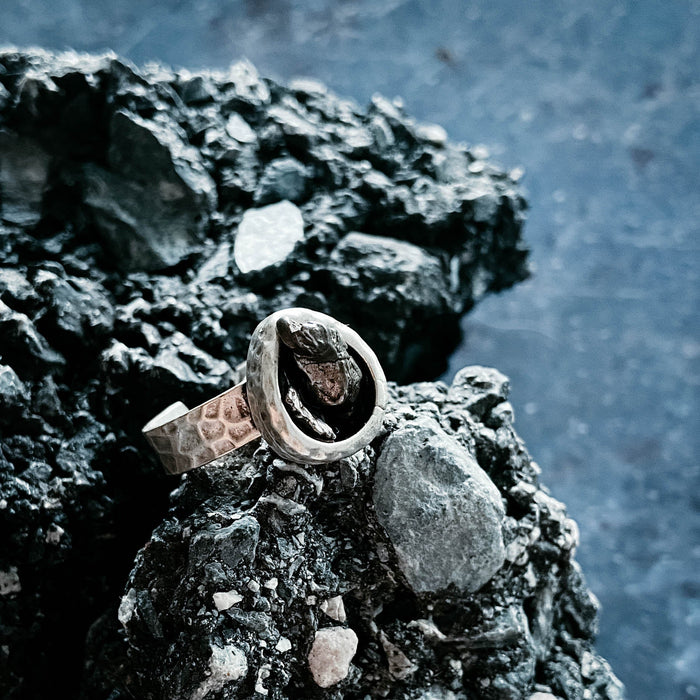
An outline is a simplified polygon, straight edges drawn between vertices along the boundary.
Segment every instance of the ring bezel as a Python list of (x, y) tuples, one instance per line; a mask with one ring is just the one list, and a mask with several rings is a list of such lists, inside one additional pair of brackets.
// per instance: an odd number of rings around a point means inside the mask
[[(248, 399), (254, 423), (264, 439), (277, 453), (291, 461), (310, 464), (320, 464), (335, 461), (354, 454), (368, 444), (380, 432), (387, 400), (387, 388), (385, 375), (375, 354), (355, 331), (326, 314), (302, 308), (290, 308), (275, 312), (263, 320), (256, 328), (250, 340), (246, 366)], [(351, 349), (359, 355), (365, 364), (374, 383), (374, 406), (368, 419), (356, 433), (338, 442), (325, 442), (314, 438), (302, 431), (289, 414), (282, 398), (279, 381), (280, 340), (276, 328), (277, 320), (283, 316), (302, 323), (313, 321), (335, 327)]]

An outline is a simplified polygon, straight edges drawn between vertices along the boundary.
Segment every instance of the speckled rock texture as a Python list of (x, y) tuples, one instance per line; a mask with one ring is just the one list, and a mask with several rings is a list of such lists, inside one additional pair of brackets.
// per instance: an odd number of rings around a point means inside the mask
[[(319, 84), (306, 82), (283, 86), (259, 77), (247, 62), (217, 74), (176, 73), (155, 65), (141, 70), (114, 57), (5, 50), (0, 55), (0, 559), (0, 695), (6, 698), (76, 696), (83, 667), (87, 629), (121, 593), (135, 554), (162, 517), (173, 482), (166, 478), (140, 435), (141, 426), (167, 404), (180, 399), (192, 406), (229, 386), (245, 356), (250, 332), (262, 318), (281, 307), (299, 305), (325, 311), (350, 324), (376, 349), (391, 379), (429, 378), (439, 373), (457, 336), (459, 316), (487, 292), (509, 286), (528, 275), (521, 231), (525, 204), (515, 180), (475, 154), (411, 120), (400, 106), (377, 96), (366, 109), (334, 96)], [(207, 652), (213, 679), (221, 679), (240, 657), (224, 651)], [(227, 543), (204, 538), (193, 550), (227, 558)], [(260, 235), (262, 245), (239, 244), (242, 222), (246, 236)], [(88, 653), (101, 638), (98, 626), (89, 634)]]
[[(617, 681), (592, 648), (596, 607), (573, 560), (575, 528), (562, 507), (537, 486), (537, 470), (512, 432), (504, 378), (482, 368), (462, 373), (451, 389), (436, 383), (393, 388), (393, 412), (382, 437), (358, 457), (314, 471), (276, 459), (266, 447), (251, 447), (185, 479), (167, 504), (172, 487), (139, 434), (144, 422), (174, 399), (194, 404), (231, 385), (245, 356), (250, 331), (268, 312), (298, 304), (330, 313), (353, 326), (377, 351), (390, 378), (402, 381), (436, 376), (456, 339), (459, 317), (485, 293), (506, 287), (526, 277), (526, 254), (520, 236), (525, 204), (514, 179), (435, 129), (415, 124), (397, 103), (376, 96), (366, 110), (334, 96), (314, 82), (284, 86), (260, 78), (250, 64), (238, 64), (225, 73), (193, 75), (153, 66), (142, 71), (111, 56), (103, 57), (0, 52), (0, 529), (0, 694), (11, 699), (57, 695), (88, 698), (383, 697), (520, 697), (549, 692), (560, 698), (619, 697)], [(381, 477), (396, 449), (401, 438), (403, 486), (383, 489)], [(421, 536), (407, 542), (396, 522), (405, 517)], [(445, 536), (431, 549), (424, 525)], [(266, 245), (250, 245), (251, 229)]]
[[(539, 483), (539, 470), (513, 429), (506, 378), (495, 370), (472, 366), (459, 372), (451, 386), (436, 382), (393, 387), (384, 433), (354, 457), (312, 469), (278, 459), (266, 446), (245, 448), (185, 477), (172, 496), (171, 511), (138, 555), (117, 613), (127, 642), (115, 630), (117, 614), (103, 623), (104, 642), (92, 662), (91, 695), (106, 695), (116, 677), (129, 697), (150, 698), (402, 698), (529, 698), (543, 692), (560, 699), (622, 699), (622, 687), (593, 646), (599, 608), (574, 558), (579, 532), (562, 505)], [(412, 533), (420, 545), (391, 525), (389, 513), (401, 514), (406, 529), (435, 520), (435, 529)], [(391, 489), (381, 473), (388, 458), (398, 469)], [(412, 545), (425, 570), (406, 564), (407, 551)], [(231, 671), (222, 682), (221, 664)]]

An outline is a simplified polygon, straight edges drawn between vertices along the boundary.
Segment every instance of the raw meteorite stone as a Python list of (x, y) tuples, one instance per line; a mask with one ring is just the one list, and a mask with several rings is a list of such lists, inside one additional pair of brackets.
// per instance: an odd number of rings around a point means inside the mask
[(475, 592), (494, 575), (504, 563), (505, 555), (501, 527), (505, 513), (498, 490), (469, 451), (446, 434), (433, 419), (418, 419), (394, 433), (385, 441), (377, 460), (373, 498), (379, 521), (387, 532), (396, 550), (399, 565), (410, 586), (418, 592), (439, 591), (454, 585), (458, 590)]
[[(354, 457), (313, 469), (279, 459), (265, 446), (244, 448), (187, 475), (172, 496), (172, 510), (138, 555), (119, 610), (128, 645), (112, 626), (111, 641), (92, 663), (91, 692), (114, 690), (99, 679), (121, 678), (124, 693), (144, 699), (205, 697), (246, 698), (360, 698), (367, 697), (520, 699), (547, 692), (561, 699), (622, 699), (621, 685), (593, 648), (598, 604), (586, 587), (574, 557), (575, 533), (564, 509), (539, 483), (539, 470), (512, 429), (506, 379), (494, 370), (473, 366), (462, 371), (451, 386), (428, 383), (392, 387), (388, 418), (383, 434)], [(407, 529), (426, 522), (427, 529), (404, 537), (386, 514), (386, 505), (405, 509)], [(418, 564), (405, 557), (411, 535), (420, 542), (412, 546), (426, 559)], [(229, 542), (237, 531), (246, 532), (231, 549), (198, 543)], [(504, 547), (518, 556), (504, 561)]]

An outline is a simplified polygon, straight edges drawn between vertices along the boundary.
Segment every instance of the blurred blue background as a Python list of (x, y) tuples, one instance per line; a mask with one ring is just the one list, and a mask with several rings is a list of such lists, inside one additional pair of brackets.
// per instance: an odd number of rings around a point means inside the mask
[(590, 584), (604, 605), (598, 648), (627, 686), (629, 698), (700, 698), (700, 484), (698, 462), (699, 263), (700, 179), (700, 4), (699, 0), (561, 0), (308, 0), (193, 0), (13, 0), (0, 5), (0, 44), (94, 51), (110, 49), (138, 63), (159, 60), (180, 68), (221, 68), (245, 56), (265, 75), (283, 80), (299, 76), (319, 78), (337, 92), (365, 103), (375, 91), (404, 98), (408, 111), (420, 120), (443, 124), (452, 139), (486, 145), (494, 158), (508, 168), (523, 166), (531, 210), (525, 236), (532, 249), (534, 277), (517, 288), (484, 301), (463, 321), (464, 342), (452, 359), (447, 379), (463, 364), (494, 365), (510, 376), (518, 430), (542, 468), (545, 482), (579, 522), (583, 536), (579, 554)]

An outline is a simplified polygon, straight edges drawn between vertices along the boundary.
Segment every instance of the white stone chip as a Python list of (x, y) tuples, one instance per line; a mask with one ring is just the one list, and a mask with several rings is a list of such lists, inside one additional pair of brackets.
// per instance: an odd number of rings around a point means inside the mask
[(276, 650), (281, 653), (284, 653), (291, 650), (292, 646), (291, 641), (287, 638), (282, 636), (278, 641), (275, 647)]
[(433, 621), (425, 619), (417, 619), (408, 623), (409, 628), (415, 628), (419, 629), (421, 633), (425, 635), (427, 639), (434, 641), (444, 641), (446, 637), (438, 628)]
[(252, 580), (248, 582), (247, 587), (251, 592), (256, 593), (260, 590), (260, 585), (257, 581), (253, 580)]
[(65, 531), (61, 526), (54, 524), (48, 528), (45, 537), (45, 541), (50, 544), (58, 544), (65, 533)]
[(320, 607), (323, 612), (331, 618), (339, 622), (344, 623), (347, 619), (342, 596), (338, 595), (321, 602)]
[(12, 566), (6, 571), (0, 571), (0, 595), (4, 596), (13, 594), (21, 591), (21, 585), (17, 567)]
[(276, 577), (272, 577), (267, 581), (263, 583), (263, 586), (268, 589), (273, 590), (277, 588), (278, 584), (278, 580)]
[(301, 212), (293, 203), (285, 200), (280, 202), (259, 208), (250, 209), (245, 212), (239, 225), (234, 244), (234, 261), (242, 273), (262, 270), (285, 260), (293, 252), (295, 245), (304, 238), (304, 225)]
[(240, 143), (252, 143), (256, 141), (257, 137), (255, 132), (245, 120), (238, 113), (232, 113), (226, 124), (226, 130), (229, 136)]
[(259, 668), (256, 679), (255, 688), (255, 693), (259, 694), (263, 696), (267, 696), (269, 692), (267, 688), (265, 688), (264, 683), (269, 677), (271, 672), (271, 666), (268, 664), (264, 664)]
[(227, 592), (215, 592), (212, 597), (217, 610), (222, 611), (226, 610), (230, 608), (243, 600), (243, 597), (235, 589)]
[(210, 674), (200, 685), (192, 696), (192, 700), (201, 700), (210, 693), (220, 691), (227, 683), (239, 680), (247, 675), (248, 669), (247, 659), (243, 651), (234, 645), (211, 645), (211, 655), (209, 663), (209, 670)]
[(309, 667), (313, 678), (316, 684), (323, 688), (331, 687), (347, 677), (350, 664), (357, 650), (358, 638), (354, 631), (348, 628), (338, 627), (317, 630), (308, 658)]
[(130, 588), (126, 594), (122, 598), (118, 610), (118, 621), (125, 627), (131, 619), (134, 613), (136, 602), (136, 592), (134, 588)]

